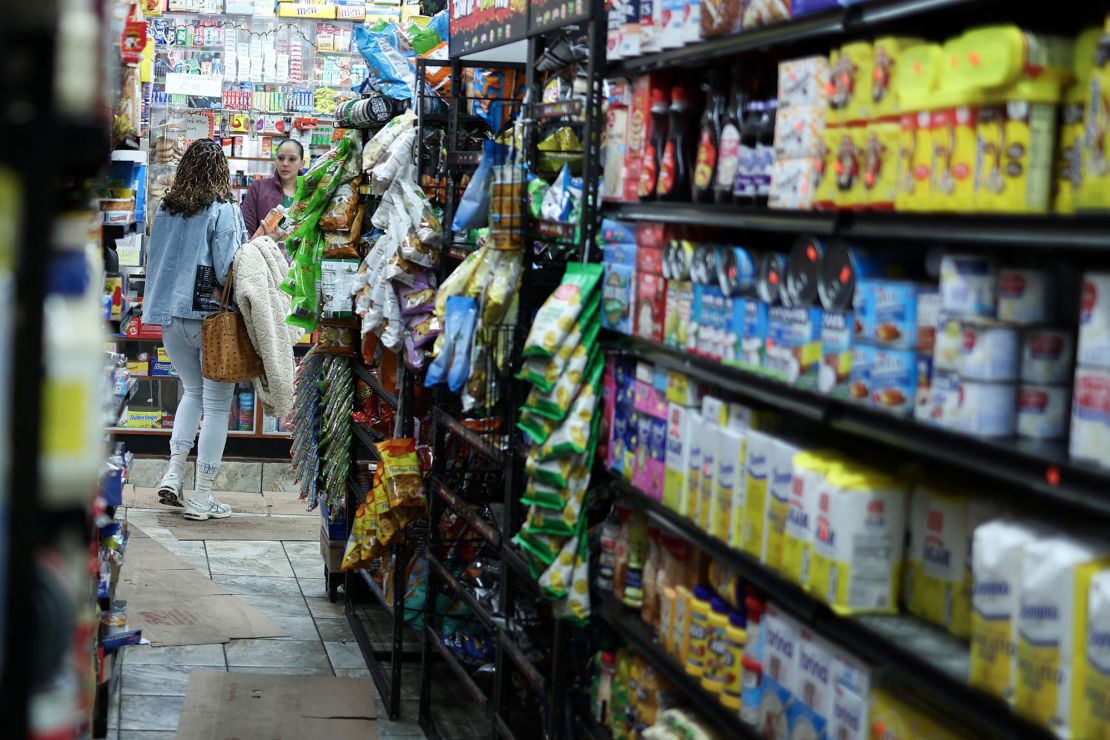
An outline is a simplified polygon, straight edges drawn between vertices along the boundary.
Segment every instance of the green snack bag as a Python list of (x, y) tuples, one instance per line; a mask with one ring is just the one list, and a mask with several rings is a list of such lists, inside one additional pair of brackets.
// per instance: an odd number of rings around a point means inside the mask
[(567, 620), (579, 625), (584, 625), (588, 623), (591, 612), (589, 585), (589, 564), (588, 541), (586, 537), (580, 535), (570, 582), (565, 598), (554, 604), (553, 611), (556, 618)]
[(571, 586), (577, 553), (579, 549), (580, 536), (576, 535), (566, 541), (555, 560), (539, 578), (539, 584), (544, 593), (551, 598), (558, 599), (564, 597)]
[(542, 507), (530, 507), (526, 520), (530, 529), (540, 532), (565, 537), (571, 536), (575, 530), (576, 521), (572, 512), (568, 514), (565, 509), (560, 511)]
[(599, 286), (603, 268), (600, 264), (570, 263), (567, 268), (562, 282), (537, 313), (525, 344), (524, 357), (551, 357), (564, 342), (580, 315), (587, 314), (591, 301), (595, 312), (600, 301)]
[(523, 407), (517, 424), (517, 428), (527, 434), (533, 445), (543, 445), (558, 424), (556, 421), (537, 414), (527, 407)]
[(594, 346), (600, 327), (600, 321), (579, 321), (564, 342), (552, 357), (535, 357), (526, 359), (516, 378), (532, 383), (543, 393), (550, 393), (553, 389), (579, 347), (583, 346), (586, 353)]
[[(533, 506), (542, 507), (562, 511), (573, 496), (575, 485), (581, 477), (580, 472), (588, 469), (588, 455), (582, 454), (571, 461), (572, 471), (567, 487), (558, 487), (549, 485), (535, 478), (530, 478), (520, 501)], [(588, 473), (585, 477), (588, 484)]]
[(600, 354), (599, 344), (589, 348), (584, 344), (578, 346), (572, 354), (570, 360), (556, 382), (555, 387), (548, 392), (543, 392), (533, 387), (525, 403), (526, 407), (545, 417), (561, 421), (566, 417), (574, 400), (579, 394), (586, 380), (593, 363)]
[(561, 489), (566, 489), (573, 464), (573, 458), (567, 457), (556, 458), (544, 461), (540, 461), (536, 455), (537, 450), (533, 450), (526, 460), (525, 470), (528, 475), (536, 478), (546, 485)]
[(578, 455), (587, 451), (592, 437), (592, 427), (595, 419), (601, 379), (604, 366), (603, 355), (597, 354), (588, 372), (588, 377), (571, 406), (569, 414), (559, 427), (555, 429), (539, 452), (535, 453), (537, 460), (541, 461), (568, 454)]
[(554, 561), (563, 544), (565, 537), (540, 531), (525, 525), (512, 539), (523, 549), (527, 551), (531, 557), (537, 558), (544, 569)]

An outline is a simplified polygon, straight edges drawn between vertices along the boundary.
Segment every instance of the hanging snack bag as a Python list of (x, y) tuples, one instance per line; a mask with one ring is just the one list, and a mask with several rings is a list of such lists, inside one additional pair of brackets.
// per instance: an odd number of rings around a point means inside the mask
[(401, 438), (381, 441), (375, 445), (382, 461), (382, 483), (392, 509), (407, 506), (423, 506), (425, 502), (420, 464), (416, 451), (416, 440), (411, 438)]
[(415, 113), (411, 110), (407, 110), (400, 115), (394, 118), (385, 126), (377, 132), (363, 148), (361, 165), (364, 171), (369, 171), (384, 160), (393, 142), (402, 132), (415, 126), (417, 121)]
[(586, 451), (591, 438), (591, 431), (594, 421), (602, 372), (605, 364), (601, 359), (601, 355), (596, 355), (595, 360), (587, 375), (586, 381), (570, 408), (570, 412), (560, 426), (556, 428), (538, 454), (538, 459), (546, 459), (567, 454), (580, 454)]
[(524, 406), (537, 414), (558, 421), (564, 419), (583, 386), (588, 380), (595, 365), (603, 361), (597, 344), (591, 349), (581, 344), (574, 352), (551, 392), (542, 393), (538, 387), (533, 388)]
[(562, 283), (540, 309), (536, 315), (524, 347), (524, 357), (551, 357), (563, 342), (581, 314), (595, 313), (600, 301), (601, 293), (599, 288), (603, 267), (599, 264), (570, 263), (567, 267)]
[(533, 357), (525, 360), (517, 378), (532, 383), (542, 393), (550, 393), (563, 375), (572, 359), (576, 357), (583, 363), (594, 344), (601, 327), (600, 321), (587, 322), (584, 332), (581, 328), (581, 322), (577, 323), (553, 357)]
[(516, 427), (527, 434), (533, 445), (543, 445), (557, 426), (558, 421), (537, 413), (528, 407), (523, 407)]

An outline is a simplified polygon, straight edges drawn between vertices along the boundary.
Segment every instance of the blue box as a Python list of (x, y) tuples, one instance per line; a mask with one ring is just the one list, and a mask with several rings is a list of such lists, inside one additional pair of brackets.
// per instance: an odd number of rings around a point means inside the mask
[(603, 328), (629, 335), (633, 334), (633, 310), (635, 303), (636, 273), (634, 266), (610, 263), (605, 263), (602, 290), (601, 315)]
[(175, 377), (178, 375), (170, 362), (163, 362), (155, 361), (151, 363), (151, 369), (150, 373), (152, 376)]
[(734, 322), (739, 321), (739, 353), (735, 359), (740, 366), (755, 369), (762, 367), (766, 340), (769, 327), (769, 304), (755, 298), (743, 298), (734, 301)]
[(327, 532), (328, 539), (344, 541), (347, 539), (349, 533), (347, 527), (347, 519), (345, 511), (341, 509), (336, 510), (336, 518), (334, 522), (330, 518), (331, 511), (324, 500), (320, 500), (320, 509), (323, 525)]
[(792, 307), (776, 306), (769, 309), (768, 330), (764, 360), (764, 367), (770, 374), (788, 383), (809, 388), (816, 388), (819, 369), (822, 358), (821, 349), (821, 333), (824, 313), (822, 309), (815, 307)]

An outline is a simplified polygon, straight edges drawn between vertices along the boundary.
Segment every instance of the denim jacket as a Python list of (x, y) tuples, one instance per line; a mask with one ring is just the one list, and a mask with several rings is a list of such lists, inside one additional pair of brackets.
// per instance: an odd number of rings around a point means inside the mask
[(148, 248), (145, 290), (142, 321), (147, 324), (166, 325), (173, 318), (201, 319), (217, 308), (218, 289), (225, 281), (237, 250), (247, 239), (240, 209), (236, 204), (214, 201), (210, 206), (190, 216), (172, 215), (159, 207), (152, 228)]

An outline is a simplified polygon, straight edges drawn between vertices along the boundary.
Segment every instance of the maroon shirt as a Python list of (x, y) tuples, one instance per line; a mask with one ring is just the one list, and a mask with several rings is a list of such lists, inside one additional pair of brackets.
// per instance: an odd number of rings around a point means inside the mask
[(272, 209), (282, 204), (284, 197), (284, 192), (280, 182), (274, 175), (252, 182), (242, 202), (241, 209), (248, 235), (253, 236), (261, 222)]

